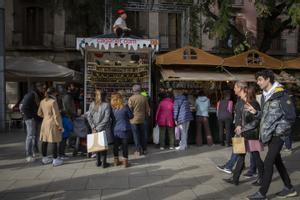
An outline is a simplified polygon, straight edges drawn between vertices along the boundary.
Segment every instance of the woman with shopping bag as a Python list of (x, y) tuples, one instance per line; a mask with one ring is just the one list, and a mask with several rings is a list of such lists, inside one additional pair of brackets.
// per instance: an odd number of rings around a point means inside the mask
[[(110, 105), (107, 103), (102, 101), (101, 89), (96, 89), (95, 94), (95, 100), (90, 104), (89, 109), (87, 116), (87, 118), (93, 134), (102, 132), (106, 133), (106, 134), (110, 132), (111, 127), (110, 126), (110, 118), (111, 112)], [(105, 149), (101, 151), (96, 152), (96, 157), (97, 161), (96, 162), (96, 166), (106, 168), (110, 165), (107, 162), (107, 150)], [(102, 162), (101, 161), (101, 156), (103, 157)]]
[(174, 149), (174, 135), (175, 137), (174, 130), (175, 123), (174, 120), (174, 105), (172, 97), (172, 95), (170, 92), (166, 92), (164, 96), (157, 109), (156, 116), (156, 122), (159, 127), (159, 137), (160, 149), (163, 150), (165, 149), (165, 142), (166, 136), (168, 133), (169, 141), (169, 149)]
[[(245, 105), (250, 105), (257, 110), (261, 110), (259, 104), (256, 100), (255, 86), (250, 86), (243, 89), (240, 94), (240, 98), (244, 101), (243, 102), (242, 123), (240, 128), (236, 129), (236, 133), (237, 141), (242, 141), (239, 137), (243, 137), (245, 141), (245, 148), (247, 152), (251, 152), (254, 157), (258, 170), (258, 177), (256, 181), (251, 184), (258, 186), (261, 184), (261, 180), (263, 173), (263, 163), (260, 157), (260, 153), (259, 152), (263, 150), (263, 146), (259, 139), (259, 134), (258, 130), (260, 121), (256, 118), (253, 114), (246, 110)], [(241, 152), (238, 156), (238, 160), (235, 168), (233, 172), (233, 177), (223, 180), (232, 184), (238, 185), (240, 176), (244, 167), (246, 153)], [(241, 150), (241, 147), (235, 150)], [(235, 148), (235, 144), (233, 144), (233, 148)], [(237, 144), (236, 148), (239, 146)]]

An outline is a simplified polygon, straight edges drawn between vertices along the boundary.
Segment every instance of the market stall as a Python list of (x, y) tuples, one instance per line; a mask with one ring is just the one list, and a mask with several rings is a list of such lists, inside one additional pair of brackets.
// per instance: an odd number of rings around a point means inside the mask
[(81, 51), (85, 57), (85, 68), (84, 89), (85, 93), (84, 98), (84, 111), (86, 111), (94, 96), (95, 88), (99, 88), (109, 96), (113, 92), (121, 92), (127, 97), (131, 95), (131, 89), (133, 84), (140, 84), (144, 90), (152, 97), (151, 66), (153, 53), (158, 50), (158, 40), (148, 39), (115, 38), (77, 38), (77, 49)]
[[(156, 64), (158, 65), (161, 77), (161, 82), (162, 87), (177, 89), (184, 89), (189, 95), (190, 104), (193, 111), (193, 101), (195, 100), (198, 89), (205, 90), (207, 95), (210, 99), (212, 107), (210, 109), (210, 125), (215, 141), (218, 141), (218, 131), (216, 121), (216, 103), (221, 97), (223, 92), (227, 90), (231, 91), (233, 99), (234, 97), (232, 90), (234, 82), (240, 80), (256, 83), (255, 74), (258, 70), (265, 69), (271, 69), (275, 71), (276, 80), (286, 84), (295, 84), (297, 80), (285, 71), (283, 71), (284, 67), (284, 63), (282, 61), (272, 57), (253, 49), (231, 57), (223, 58), (210, 54), (200, 49), (188, 46), (156, 57)], [(194, 128), (192, 123), (191, 131), (190, 135), (194, 135)]]
[[(224, 85), (230, 84), (231, 81), (236, 79), (233, 74), (227, 72), (221, 68), (223, 62), (223, 58), (208, 53), (200, 49), (189, 46), (187, 46), (171, 52), (157, 56), (156, 61), (161, 77), (161, 82), (160, 80), (161, 87), (176, 89), (184, 89), (188, 95), (192, 111), (195, 116), (195, 110), (194, 103), (199, 89), (205, 90), (211, 101), (210, 116), (209, 118), (211, 131), (212, 131), (215, 142), (218, 142), (218, 128), (216, 114), (216, 104)], [(195, 121), (191, 121), (189, 132), (190, 138), (189, 136), (190, 143), (194, 143), (195, 133)], [(250, 80), (254, 80), (251, 76), (246, 78)]]

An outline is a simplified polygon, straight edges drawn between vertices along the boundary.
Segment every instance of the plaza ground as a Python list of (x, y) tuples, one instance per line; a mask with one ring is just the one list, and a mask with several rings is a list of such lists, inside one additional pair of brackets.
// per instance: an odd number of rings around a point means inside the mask
[[(33, 163), (25, 163), (24, 150), (24, 140), (26, 135), (23, 129), (9, 133), (0, 134), (0, 199), (11, 200), (23, 199), (21, 200), (68, 199), (76, 200), (87, 199), (93, 199), (110, 200), (114, 199), (127, 200), (156, 200), (163, 199), (167, 200), (176, 199), (180, 200), (233, 199), (239, 200), (256, 191), (258, 188), (251, 185), (252, 179), (241, 178), (241, 184), (237, 186), (227, 184), (222, 181), (223, 178), (228, 178), (230, 176), (217, 170), (216, 165), (225, 163), (231, 154), (231, 148), (216, 145), (212, 147), (205, 146), (199, 147), (191, 145), (188, 150), (179, 152), (172, 150), (168, 150), (162, 151), (152, 145), (149, 146), (149, 151), (148, 155), (137, 158), (132, 157), (132, 145), (130, 148), (130, 162), (132, 166), (126, 169), (119, 167), (111, 167), (104, 169), (96, 167), (94, 159), (79, 155), (65, 162), (65, 165), (53, 168), (52, 165), (43, 166), (39, 160)], [(292, 181), (297, 191), (300, 192), (300, 141), (294, 144), (294, 151), (292, 154), (282, 153)], [(277, 199), (274, 194), (282, 189), (283, 184), (276, 170), (274, 170), (273, 180), (268, 195), (268, 199)], [(109, 153), (109, 162), (113, 163), (112, 150), (111, 146)], [(247, 156), (247, 166), (249, 166), (249, 157)], [(300, 197), (292, 198), (293, 200), (300, 199)], [(264, 158), (266, 150), (261, 156)]]

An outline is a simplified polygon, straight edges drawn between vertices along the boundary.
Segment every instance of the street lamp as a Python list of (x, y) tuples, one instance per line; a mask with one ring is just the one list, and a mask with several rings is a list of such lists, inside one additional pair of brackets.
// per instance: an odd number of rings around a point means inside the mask
[(6, 102), (5, 104), (6, 98), (6, 92), (5, 73), (5, 10), (4, 1), (6, 0), (0, 0), (0, 132), (4, 131), (5, 129), (6, 109)]

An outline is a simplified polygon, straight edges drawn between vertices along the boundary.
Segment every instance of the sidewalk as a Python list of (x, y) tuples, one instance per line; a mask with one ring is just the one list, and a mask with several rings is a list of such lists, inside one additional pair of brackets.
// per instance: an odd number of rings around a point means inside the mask
[[(242, 183), (238, 186), (229, 185), (223, 182), (221, 178), (226, 178), (230, 176), (219, 172), (216, 168), (216, 164), (223, 164), (229, 157), (231, 153), (231, 148), (227, 148), (216, 145), (212, 147), (205, 146), (201, 147), (190, 146), (189, 151), (179, 152), (170, 150), (161, 151), (150, 144), (149, 155), (137, 159), (129, 157), (132, 167), (125, 169), (121, 167), (111, 167), (104, 169), (95, 167), (95, 160), (80, 156), (71, 159), (66, 161), (65, 165), (54, 168), (50, 165), (45, 166), (41, 165), (40, 160), (30, 164), (25, 163), (24, 150), (24, 146), (25, 132), (15, 132), (13, 133), (0, 135), (0, 199), (11, 200), (15, 200), (20, 199), (24, 200), (65, 199), (77, 200), (86, 199), (110, 200), (114, 199), (127, 200), (158, 200), (163, 199), (167, 200), (176, 199), (181, 200), (232, 199), (241, 200), (258, 189), (251, 185), (252, 180), (241, 179)], [(282, 154), (294, 185), (297, 191), (300, 192), (300, 141), (294, 144), (295, 151), (291, 154)], [(274, 194), (283, 188), (280, 177), (275, 169), (273, 180), (267, 198), (276, 199)], [(112, 155), (112, 148), (110, 148), (109, 155), (109, 162), (113, 162)], [(249, 157), (247, 156), (247, 166), (249, 166)], [(299, 197), (290, 199), (299, 199)]]

